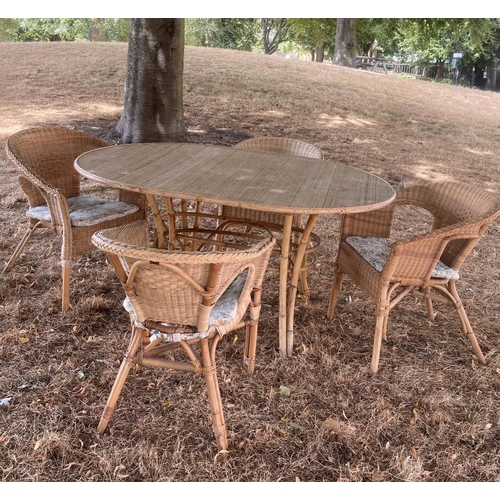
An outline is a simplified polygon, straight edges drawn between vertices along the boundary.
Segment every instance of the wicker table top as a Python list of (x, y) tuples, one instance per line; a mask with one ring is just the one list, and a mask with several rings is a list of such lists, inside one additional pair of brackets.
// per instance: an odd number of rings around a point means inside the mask
[(394, 198), (395, 192), (387, 182), (372, 174), (330, 161), (245, 150), (221, 146), (187, 143), (135, 143), (97, 149), (79, 156), (75, 161), (75, 168), (83, 175), (100, 183), (113, 187), (162, 196), (167, 196), (288, 214), (322, 214), (363, 212), (387, 205)]

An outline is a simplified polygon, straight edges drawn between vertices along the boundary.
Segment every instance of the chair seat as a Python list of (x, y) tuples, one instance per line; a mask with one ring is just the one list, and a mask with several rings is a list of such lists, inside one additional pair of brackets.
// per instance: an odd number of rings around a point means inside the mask
[[(140, 208), (136, 205), (120, 201), (112, 200), (89, 195), (84, 195), (80, 196), (67, 198), (67, 202), (72, 226), (89, 226), (115, 219), (137, 212)], [(51, 218), (48, 206), (40, 205), (29, 209), (26, 213), (28, 217), (51, 222)]]
[[(177, 342), (181, 340), (201, 339), (207, 337), (210, 333), (211, 327), (217, 325), (224, 325), (230, 322), (236, 316), (238, 307), (238, 300), (245, 285), (248, 272), (245, 271), (237, 276), (221, 296), (211, 311), (209, 319), (210, 327), (204, 332), (194, 332), (185, 331), (173, 333), (166, 333), (146, 327), (136, 319), (136, 315), (132, 305), (128, 297), (124, 300), (123, 306), (128, 313), (133, 315), (135, 326), (147, 330), (150, 334), (150, 343), (160, 338), (170, 342)], [(161, 323), (165, 326), (170, 327), (176, 327), (176, 325), (167, 323)], [(186, 325), (180, 325), (179, 329), (186, 330)]]
[[(395, 240), (387, 238), (350, 236), (345, 241), (358, 252), (360, 256), (376, 269), (377, 271), (382, 272), (388, 257), (390, 253), (391, 247)], [(457, 271), (449, 267), (439, 260), (431, 276), (432, 278), (458, 280), (459, 276)]]

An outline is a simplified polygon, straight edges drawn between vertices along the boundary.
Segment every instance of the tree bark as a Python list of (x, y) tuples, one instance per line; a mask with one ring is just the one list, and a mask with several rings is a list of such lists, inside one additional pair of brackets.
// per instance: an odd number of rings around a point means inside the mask
[(355, 35), (356, 29), (356, 18), (339, 18), (337, 21), (335, 47), (333, 63), (335, 65), (350, 67), (356, 67), (356, 39)]
[(321, 45), (316, 48), (316, 62), (321, 63), (323, 62), (324, 58), (324, 45)]
[(185, 127), (183, 109), (184, 24), (184, 19), (172, 18), (133, 18), (131, 22), (128, 51), (127, 72), (126, 76), (124, 106), (121, 117), (116, 129), (123, 143), (142, 142), (165, 142), (172, 141), (181, 142), (185, 141)]
[(100, 41), (101, 39), (101, 32), (99, 24), (99, 19), (93, 18), (91, 20), (91, 31), (90, 40), (93, 41)]

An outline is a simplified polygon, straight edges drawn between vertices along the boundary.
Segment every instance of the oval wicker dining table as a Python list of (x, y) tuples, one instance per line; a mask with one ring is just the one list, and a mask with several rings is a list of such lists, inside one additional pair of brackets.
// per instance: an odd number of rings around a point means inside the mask
[(322, 214), (356, 213), (378, 209), (390, 203), (395, 196), (395, 191), (386, 181), (365, 171), (330, 161), (195, 143), (134, 143), (101, 148), (80, 155), (75, 161), (75, 168), (81, 175), (106, 186), (144, 193), (147, 197), (163, 196), (285, 214), (285, 220), (281, 253), (279, 285), (279, 350), (282, 355), (292, 355), (294, 308), (300, 271), (300, 266), (294, 266), (290, 282), (287, 277), (292, 223), (295, 213), (308, 216), (296, 257), (297, 263), (302, 261), (316, 218)]

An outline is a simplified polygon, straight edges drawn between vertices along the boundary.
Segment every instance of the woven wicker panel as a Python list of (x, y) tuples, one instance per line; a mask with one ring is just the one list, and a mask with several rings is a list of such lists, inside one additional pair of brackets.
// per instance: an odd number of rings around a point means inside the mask
[(235, 147), (239, 149), (244, 149), (267, 152), (292, 155), (293, 156), (301, 156), (310, 158), (323, 159), (323, 155), (320, 149), (313, 145), (306, 142), (290, 138), (272, 137), (262, 137), (258, 138), (252, 138), (238, 143)]
[(98, 232), (92, 238), (93, 244), (111, 255), (115, 255), (127, 263), (126, 272), (134, 271), (132, 291), (130, 282), (126, 287), (127, 293), (141, 322), (148, 321), (172, 323), (197, 326), (199, 309), (203, 296), (193, 283), (204, 289), (207, 287), (211, 266), (215, 264), (220, 266), (215, 284), (210, 292), (212, 307), (234, 279), (245, 269), (250, 269), (249, 279), (252, 287), (261, 285), (274, 240), (260, 242), (252, 248), (241, 250), (233, 250), (229, 248), (224, 251), (208, 252), (193, 252), (159, 249), (132, 244), (135, 242), (143, 242), (147, 237), (147, 225), (143, 220), (129, 225)]
[(66, 198), (78, 196), (80, 192), (80, 176), (74, 168), (73, 164), (76, 157), (85, 152), (97, 148), (107, 146), (106, 142), (83, 132), (59, 127), (57, 128), (35, 128), (22, 130), (8, 138), (7, 147), (11, 157), (17, 161), (17, 165), (20, 170), (32, 172), (50, 185), (59, 189)]

